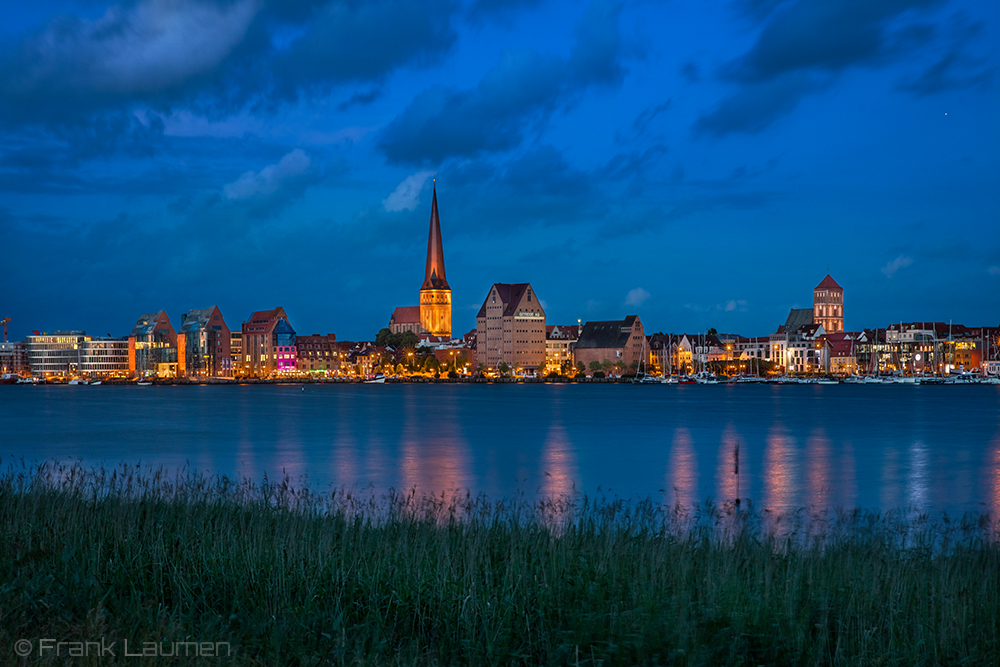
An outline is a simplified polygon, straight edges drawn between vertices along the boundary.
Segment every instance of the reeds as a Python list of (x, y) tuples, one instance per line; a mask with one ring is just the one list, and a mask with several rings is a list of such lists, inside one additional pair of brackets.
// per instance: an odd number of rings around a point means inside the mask
[[(0, 663), (20, 664), (10, 648), (19, 638), (35, 641), (30, 664), (67, 664), (67, 654), (37, 656), (39, 637), (65, 642), (119, 640), (117, 657), (73, 657), (72, 664), (168, 664), (170, 658), (124, 658), (120, 642), (230, 641), (233, 655), (220, 660), (237, 664), (568, 665), (940, 665), (996, 665), (1000, 659), (1000, 541), (988, 517), (968, 515), (957, 521), (858, 511), (784, 516), (707, 504), (689, 511), (652, 502), (580, 497), (533, 502), (524, 498), (496, 501), (468, 495), (417, 497), (415, 493), (314, 493), (282, 482), (237, 482), (190, 473), (122, 467), (112, 470), (46, 465), (31, 469), (22, 465), (0, 474)], [(219, 658), (205, 656), (194, 662), (220, 664)]]

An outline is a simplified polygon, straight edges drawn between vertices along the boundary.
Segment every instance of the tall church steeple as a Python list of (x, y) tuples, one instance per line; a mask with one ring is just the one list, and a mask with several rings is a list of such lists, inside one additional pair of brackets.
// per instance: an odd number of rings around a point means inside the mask
[(445, 267), (436, 194), (436, 183), (433, 192), (428, 241), (425, 278), (420, 290), (433, 289), (441, 289), (450, 290), (445, 274)]
[(425, 278), (420, 290), (420, 315), (421, 327), (431, 335), (451, 337), (451, 292), (446, 277), (435, 184), (433, 194), (428, 240)]

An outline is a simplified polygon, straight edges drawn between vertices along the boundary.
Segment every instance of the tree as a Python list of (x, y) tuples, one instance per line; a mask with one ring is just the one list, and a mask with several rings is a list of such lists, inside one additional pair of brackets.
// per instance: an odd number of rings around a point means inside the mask
[(498, 368), (499, 373), (503, 377), (507, 377), (510, 371), (510, 367), (505, 362), (501, 362)]
[(375, 339), (375, 344), (378, 346), (384, 346), (389, 345), (388, 340), (393, 335), (389, 328), (385, 327), (385, 328), (380, 329)]
[[(592, 372), (599, 371), (602, 367), (602, 363), (598, 361), (594, 360), (590, 362), (589, 367)], [(583, 364), (583, 361), (578, 363)]]
[(576, 365), (577, 370), (581, 374), (585, 374), (586, 370), (586, 366), (583, 361), (579, 361)]
[(717, 335), (717, 330), (713, 327), (714, 328), (709, 328), (707, 332), (705, 332), (709, 335)]

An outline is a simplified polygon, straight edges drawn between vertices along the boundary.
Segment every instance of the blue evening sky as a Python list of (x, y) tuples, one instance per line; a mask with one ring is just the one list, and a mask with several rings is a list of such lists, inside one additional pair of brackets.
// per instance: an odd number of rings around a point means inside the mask
[(254, 310), (283, 306), (299, 334), (335, 332), (340, 339), (372, 339), (397, 305), (416, 305), (423, 273), (432, 180), (436, 176), (455, 334), (474, 328), (476, 312), (493, 282), (531, 282), (546, 306), (549, 324), (640, 315), (649, 331), (722, 330), (755, 336), (772, 332), (792, 307), (811, 307), (812, 289), (829, 271), (844, 288), (847, 329), (923, 319), (996, 326), (1000, 320), (1000, 3), (977, 0), (791, 0), (562, 2), (558, 0), (138, 0), (109, 5), (96, 0), (8, 3), (0, 33), (0, 315), (10, 317), (13, 341), (34, 330), (82, 329), (124, 336), (140, 314), (165, 308), (176, 326), (185, 311), (217, 303), (233, 329)]

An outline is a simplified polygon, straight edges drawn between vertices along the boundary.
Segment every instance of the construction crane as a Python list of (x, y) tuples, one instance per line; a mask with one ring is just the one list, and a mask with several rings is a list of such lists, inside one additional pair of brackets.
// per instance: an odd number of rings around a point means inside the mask
[(6, 343), (8, 342), (7, 325), (12, 319), (8, 317), (6, 317), (1, 320), (3, 328), (3, 342)]

